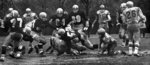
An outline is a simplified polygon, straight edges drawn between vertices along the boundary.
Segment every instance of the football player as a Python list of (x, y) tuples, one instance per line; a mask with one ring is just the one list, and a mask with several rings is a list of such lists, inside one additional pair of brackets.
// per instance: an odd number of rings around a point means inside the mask
[(13, 17), (13, 12), (12, 14), (13, 8), (9, 8), (9, 13), (7, 14), (6, 15), (3, 20), (4, 24), (4, 28), (6, 32), (9, 32), (9, 28), (10, 30), (9, 26), (11, 26), (11, 22), (10, 21)]
[(117, 21), (117, 25), (120, 25), (119, 36), (120, 39), (122, 39), (122, 45), (120, 46), (124, 47), (128, 45), (128, 41), (130, 40), (128, 40), (127, 31), (127, 24), (125, 22), (124, 24), (122, 18), (123, 20), (122, 16), (123, 18), (123, 13), (122, 12), (126, 9), (127, 9), (126, 3), (122, 3), (120, 7), (121, 11), (119, 12), (118, 13), (117, 18), (118, 16)]
[(35, 46), (36, 52), (42, 56), (43, 56), (44, 50), (43, 52), (43, 47), (46, 43), (46, 42), (45, 38), (41, 36), (36, 32), (33, 30), (35, 25), (36, 20), (32, 20), (34, 21), (28, 22), (29, 23), (25, 24), (25, 27), (23, 29), (24, 35), (30, 36), (31, 38), (32, 39), (38, 42), (40, 42), (36, 45)]
[(105, 29), (101, 28), (98, 30), (98, 33), (100, 37), (100, 46), (99, 47), (101, 48), (102, 52), (103, 55), (105, 51), (106, 52), (107, 52), (108, 55), (113, 55), (115, 51), (115, 49), (117, 45), (117, 41), (107, 33), (106, 33)]
[(99, 28), (104, 28), (108, 33), (108, 27), (109, 29), (108, 24), (108, 22), (111, 21), (110, 12), (107, 10), (106, 10), (104, 5), (100, 5), (100, 10), (98, 10), (96, 14), (97, 14), (95, 21), (93, 23), (92, 28), (97, 21), (99, 24)]
[[(42, 34), (42, 30), (48, 26), (48, 22), (47, 13), (45, 12), (40, 12), (39, 15), (39, 17), (35, 22), (33, 26), (34, 26), (33, 29), (34, 33), (35, 31), (40, 37)], [(29, 45), (29, 53), (28, 51), (29, 54), (33, 51), (34, 47), (33, 48), (32, 41)], [(31, 40), (32, 40), (32, 39), (31, 38)]]
[(128, 1), (127, 4), (128, 9), (127, 7), (127, 9), (123, 11), (123, 19), (124, 17), (123, 22), (127, 23), (127, 29), (129, 40), (129, 55), (132, 55), (139, 56), (139, 52), (138, 54), (139, 51), (140, 41), (140, 28), (139, 23), (141, 22), (142, 23), (146, 22), (146, 18), (143, 14), (142, 10), (138, 7), (135, 7), (133, 2), (132, 1)]
[[(72, 54), (76, 55), (76, 53), (72, 50), (70, 49), (76, 49), (74, 50), (81, 51), (85, 50), (87, 49), (83, 46), (80, 46), (75, 43), (71, 42), (75, 39), (75, 33), (74, 32), (70, 32), (72, 31), (68, 29), (65, 31), (65, 29), (61, 29), (63, 28), (59, 29), (58, 28), (58, 32), (56, 36), (57, 37), (53, 37), (50, 39), (51, 43), (52, 47), (51, 45), (52, 49), (51, 52), (53, 52), (53, 50), (57, 50), (58, 52), (57, 56), (58, 55), (60, 55), (64, 53), (65, 52), (68, 54)], [(62, 42), (60, 41), (59, 43), (59, 40), (62, 40)]]
[(23, 20), (26, 24), (27, 23), (36, 19), (38, 19), (38, 15), (37, 17), (36, 13), (32, 12), (33, 11), (29, 8), (26, 8), (26, 12), (23, 16)]
[(53, 34), (55, 34), (59, 28), (65, 28), (67, 25), (67, 16), (68, 15), (64, 14), (64, 10), (62, 8), (58, 8), (56, 11), (56, 15), (52, 16), (49, 22), (51, 25), (52, 26), (56, 29), (53, 31)]
[[(5, 55), (6, 55), (7, 48), (11, 48), (14, 50), (10, 52), (10, 56), (14, 56), (14, 55), (17, 51), (22, 50), (24, 50), (23, 47), (21, 49), (19, 48), (20, 46), (20, 42), (22, 41), (23, 35), (21, 34), (22, 30), (22, 20), (19, 16), (19, 12), (17, 10), (13, 10), (12, 13), (12, 14), (14, 18), (13, 18), (10, 20), (11, 26), (9, 26), (10, 30), (9, 34), (5, 39), (3, 44), (2, 45), (2, 53), (0, 59), (2, 61), (6, 60), (5, 59)], [(20, 54), (19, 52), (19, 56), (20, 58)]]
[(93, 49), (91, 50), (96, 49), (93, 47), (97, 47), (91, 43), (88, 39), (87, 35), (85, 36), (83, 35), (85, 35), (84, 31), (87, 31), (89, 26), (89, 22), (86, 17), (84, 13), (85, 12), (83, 12), (79, 10), (79, 6), (75, 4), (75, 6), (74, 4), (72, 8), (73, 10), (69, 15), (69, 22), (68, 26), (72, 26), (71, 27), (75, 32), (82, 44), (83, 45), (90, 49)]

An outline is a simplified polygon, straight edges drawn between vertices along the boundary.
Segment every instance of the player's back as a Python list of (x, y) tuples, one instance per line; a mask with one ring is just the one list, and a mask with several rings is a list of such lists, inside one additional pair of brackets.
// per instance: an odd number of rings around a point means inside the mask
[(126, 18), (126, 22), (129, 23), (138, 23), (139, 17), (139, 8), (137, 7), (130, 7), (132, 8), (128, 8), (123, 12)]

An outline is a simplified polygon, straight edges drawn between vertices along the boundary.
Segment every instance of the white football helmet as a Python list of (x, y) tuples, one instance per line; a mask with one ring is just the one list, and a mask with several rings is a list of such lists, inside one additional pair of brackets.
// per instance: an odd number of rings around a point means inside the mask
[(41, 12), (39, 15), (39, 17), (47, 17), (47, 16), (46, 12)]
[(127, 7), (133, 7), (134, 5), (135, 4), (131, 1), (129, 1), (126, 3)]
[(31, 12), (31, 9), (30, 8), (26, 8), (26, 12)]
[(121, 7), (120, 5), (121, 9), (122, 7), (126, 7), (126, 3), (121, 3)]
[(106, 32), (105, 29), (101, 28), (98, 30), (98, 34), (102, 34)]
[(127, 7), (126, 3), (122, 3), (120, 7), (122, 10), (125, 10)]
[(14, 17), (15, 17), (19, 16), (19, 12), (17, 10), (13, 10), (12, 13)]
[(101, 4), (103, 5), (100, 5), (100, 8), (103, 9), (105, 8), (105, 5)]
[(75, 6), (74, 4), (72, 8), (74, 9), (78, 9), (79, 7), (79, 6), (75, 4)]
[(75, 5), (72, 6), (73, 12), (75, 13), (79, 11), (79, 6), (75, 4)]
[(11, 13), (14, 9), (13, 8), (9, 8), (9, 10)]
[(61, 28), (62, 29), (58, 29), (58, 34), (62, 35), (65, 34), (65, 30)]
[(59, 8), (55, 11), (58, 13), (63, 13), (63, 9), (61, 8)]

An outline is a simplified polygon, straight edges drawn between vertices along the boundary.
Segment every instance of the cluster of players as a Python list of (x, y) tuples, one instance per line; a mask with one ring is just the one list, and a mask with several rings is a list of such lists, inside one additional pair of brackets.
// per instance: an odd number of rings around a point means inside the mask
[[(29, 47), (29, 49), (27, 53), (30, 54), (35, 48), (36, 53), (41, 56), (44, 56), (46, 52), (52, 53), (55, 49), (58, 53), (57, 54), (58, 56), (65, 53), (70, 54), (76, 55), (80, 55), (84, 50), (88, 49), (95, 50), (93, 49), (98, 49), (101, 54), (106, 54), (111, 55), (115, 54), (115, 47), (117, 47), (117, 41), (107, 33), (109, 27), (107, 22), (111, 20), (110, 13), (108, 10), (106, 10), (104, 5), (100, 5), (100, 9), (96, 13), (97, 15), (95, 21), (94, 20), (92, 27), (97, 21), (99, 24), (99, 28), (97, 32), (100, 41), (99, 44), (94, 44), (89, 41), (88, 37), (85, 33), (88, 29), (89, 25), (89, 21), (86, 16), (83, 12), (79, 10), (79, 6), (75, 4), (75, 5), (72, 6), (72, 12), (68, 13), (63, 10), (62, 8), (58, 8), (56, 11), (56, 15), (52, 16), (49, 20), (47, 17), (47, 13), (46, 12), (42, 12), (38, 15), (35, 13), (29, 8), (26, 9), (26, 13), (22, 17), (20, 16), (18, 11), (13, 9), (14, 8), (9, 8), (9, 13), (5, 16), (3, 20), (1, 20), (1, 27), (6, 31), (4, 32), (9, 32), (9, 34), (5, 39), (2, 45), (1, 55), (0, 60), (4, 62), (6, 55), (7, 51), (10, 57), (17, 58), (21, 58), (25, 53), (25, 46), (21, 45), (22, 40), (23, 41), (28, 41), (30, 42)], [(123, 42), (122, 45), (128, 47), (129, 47), (129, 51), (128, 55), (132, 55), (139, 56), (138, 52), (140, 40), (140, 26), (144, 25), (145, 21), (146, 23), (146, 18), (139, 7), (135, 7), (132, 1), (128, 1), (127, 3), (122, 3), (121, 6), (121, 12), (119, 16), (121, 22), (116, 23), (121, 25), (121, 30), (119, 35), (122, 40), (123, 38)], [(41, 33), (43, 29), (47, 27), (48, 26), (49, 26), (55, 29), (53, 32), (52, 36), (49, 37), (50, 42), (50, 46), (45, 50), (43, 50), (43, 46), (47, 43), (46, 38), (43, 37)], [(32, 44), (33, 40), (37, 42), (36, 46)]]

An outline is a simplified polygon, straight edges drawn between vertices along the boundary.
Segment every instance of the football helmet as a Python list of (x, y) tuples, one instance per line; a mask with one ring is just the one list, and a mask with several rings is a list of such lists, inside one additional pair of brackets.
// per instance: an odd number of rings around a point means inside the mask
[(129, 1), (126, 3), (127, 7), (133, 7), (134, 5), (135, 4), (131, 1)]

